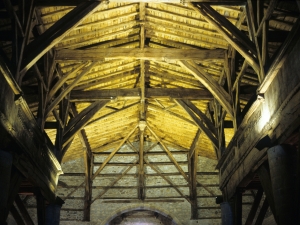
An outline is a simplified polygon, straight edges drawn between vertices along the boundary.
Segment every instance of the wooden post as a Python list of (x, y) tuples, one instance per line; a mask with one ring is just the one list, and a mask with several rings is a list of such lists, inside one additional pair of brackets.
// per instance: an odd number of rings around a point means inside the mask
[(201, 133), (201, 131), (199, 128), (198, 130), (191, 146), (190, 151), (188, 155), (189, 161), (189, 165), (188, 170), (189, 168), (190, 187), (190, 200), (192, 204), (191, 205), (191, 219), (198, 219), (198, 215), (197, 196), (197, 175), (198, 155), (198, 151), (196, 147), (198, 141)]
[(265, 193), (272, 212), (274, 216), (274, 218), (276, 222), (278, 221), (276, 211), (275, 209), (274, 198), (271, 181), (269, 169), (266, 164), (263, 164), (257, 171), (260, 181)]
[(8, 214), (7, 202), (8, 200), (9, 186), (11, 173), (12, 161), (12, 156), (10, 153), (0, 150), (0, 213), (0, 224), (5, 224), (6, 219)]
[(255, 216), (261, 200), (263, 194), (263, 190), (261, 189), (259, 189), (256, 194), (253, 204), (247, 218), (245, 225), (252, 225), (253, 221)]
[(45, 215), (45, 201), (43, 196), (39, 188), (36, 188), (35, 192), (37, 207), (37, 215), (38, 225), (45, 225), (45, 220), (46, 222)]
[(242, 190), (237, 188), (236, 193), (234, 197), (234, 207), (233, 211), (234, 217), (234, 225), (242, 225)]
[(26, 224), (27, 225), (34, 225), (34, 224), (26, 208), (19, 195), (17, 195), (15, 199), (15, 202), (22, 216), (23, 217)]
[(10, 212), (13, 217), (17, 223), (19, 225), (25, 225), (24, 221), (23, 221), (22, 217), (19, 212), (15, 207), (13, 204), (11, 208), (10, 207)]
[(138, 195), (139, 199), (144, 200), (145, 198), (145, 186), (144, 169), (144, 133), (146, 125), (147, 124), (143, 121), (141, 121), (139, 122), (140, 138), (139, 155), (139, 188), (138, 192), (139, 196)]

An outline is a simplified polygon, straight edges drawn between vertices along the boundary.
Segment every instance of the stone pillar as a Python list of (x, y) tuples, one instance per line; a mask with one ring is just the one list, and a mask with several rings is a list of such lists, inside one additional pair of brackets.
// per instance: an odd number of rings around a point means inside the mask
[(8, 214), (9, 210), (7, 206), (8, 204), (9, 188), (11, 175), (12, 161), (13, 159), (11, 154), (7, 152), (0, 150), (0, 225), (6, 225), (6, 221)]
[(231, 207), (229, 203), (227, 202), (223, 202), (220, 204), (221, 208), (222, 224), (223, 225), (233, 225), (233, 217)]
[(61, 208), (64, 203), (64, 202), (61, 198), (57, 197), (54, 203), (49, 204), (46, 208), (46, 225), (59, 225), (60, 219), (60, 212)]
[(296, 204), (297, 204), (295, 196), (297, 191), (296, 188), (296, 159), (297, 151), (292, 146), (284, 145), (278, 145), (273, 147), (268, 150), (268, 155), (270, 174), (274, 201), (276, 216), (278, 220), (278, 224), (281, 225), (285, 224), (294, 225), (299, 224), (297, 220), (297, 209)]

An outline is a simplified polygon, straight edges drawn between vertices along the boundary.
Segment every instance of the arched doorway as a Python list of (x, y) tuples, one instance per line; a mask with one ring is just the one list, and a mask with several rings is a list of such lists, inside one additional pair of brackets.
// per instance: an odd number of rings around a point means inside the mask
[(160, 210), (150, 208), (146, 207), (137, 207), (135, 208), (125, 209), (121, 211), (115, 212), (115, 214), (108, 219), (102, 224), (109, 225), (124, 225), (129, 224), (150, 225), (179, 225), (181, 224), (176, 217), (168, 215)]
[(163, 215), (157, 212), (143, 209), (144, 210), (134, 210), (127, 212), (122, 213), (122, 214), (117, 216), (110, 221), (108, 225), (123, 225), (130, 224), (149, 225), (161, 225), (159, 224), (168, 225), (174, 225), (177, 223), (173, 222), (172, 218)]

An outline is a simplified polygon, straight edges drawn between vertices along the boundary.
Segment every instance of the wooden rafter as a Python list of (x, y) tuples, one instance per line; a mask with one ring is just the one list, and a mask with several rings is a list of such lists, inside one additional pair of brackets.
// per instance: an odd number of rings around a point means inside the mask
[(97, 112), (106, 105), (108, 101), (104, 101), (99, 101), (95, 102), (88, 107), (80, 113), (79, 113), (77, 117), (70, 121), (68, 125), (64, 131), (63, 141), (63, 145), (65, 145), (70, 142), (76, 133), (82, 129)]
[(89, 64), (73, 81), (73, 82), (66, 87), (51, 103), (48, 107), (45, 112), (45, 116), (47, 116), (56, 106), (75, 86), (83, 77), (84, 76), (90, 72), (90, 70), (99, 62), (95, 62), (93, 63), (89, 63)]
[(179, 64), (185, 69), (195, 76), (212, 94), (224, 108), (233, 119), (234, 115), (233, 110), (231, 102), (231, 98), (230, 96), (223, 88), (218, 82), (213, 79), (202, 69), (194, 62), (190, 61), (180, 61)]
[(260, 72), (260, 68), (255, 57), (257, 56), (256, 46), (251, 42), (249, 38), (245, 35), (223, 16), (221, 15), (211, 7), (207, 4), (194, 4), (196, 5), (190, 4), (190, 6), (197, 12), (203, 16), (208, 22), (214, 26), (217, 31), (223, 35), (224, 39), (228, 41), (248, 62), (259, 75)]
[(255, 197), (253, 204), (247, 218), (245, 225), (252, 225), (253, 221), (260, 204), (261, 199), (263, 195), (263, 190), (261, 189), (259, 189), (256, 194)]
[(216, 129), (214, 125), (208, 117), (199, 109), (190, 101), (188, 100), (183, 100), (184, 103), (201, 119), (207, 128), (209, 128), (213, 135), (214, 134), (216, 137)]
[(59, 89), (60, 88), (61, 88), (70, 77), (74, 75), (86, 66), (89, 64), (87, 63), (83, 63), (77, 67), (67, 74), (61, 77), (57, 83), (53, 86), (49, 92), (48, 97), (49, 100), (51, 100), (54, 95)]
[(206, 127), (203, 121), (195, 115), (195, 113), (181, 100), (176, 100), (177, 103), (188, 113), (195, 123), (199, 128), (200, 129), (204, 132), (211, 141), (213, 145), (217, 148), (219, 148), (218, 143), (218, 141), (216, 137), (215, 138), (215, 133), (213, 132), (215, 129), (213, 131)]
[(24, 55), (24, 59), (23, 64), (20, 71), (20, 75), (23, 76), (31, 66), (55, 45), (65, 37), (72, 29), (80, 24), (86, 17), (90, 15), (97, 10), (97, 8), (104, 2), (100, 2), (94, 1), (96, 2), (85, 2), (81, 4), (72, 10), (66, 15), (47, 30), (43, 34), (33, 41), (25, 48)]

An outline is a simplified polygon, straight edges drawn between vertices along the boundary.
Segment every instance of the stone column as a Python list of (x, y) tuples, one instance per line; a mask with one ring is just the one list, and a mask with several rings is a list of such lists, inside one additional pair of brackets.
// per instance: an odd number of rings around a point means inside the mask
[(0, 150), (0, 225), (6, 225), (6, 220), (8, 215), (9, 209), (7, 208), (9, 192), (9, 188), (11, 175), (12, 162), (13, 158), (11, 154), (7, 152)]
[(221, 208), (222, 224), (223, 225), (233, 225), (233, 217), (231, 207), (229, 203), (227, 202), (223, 202), (220, 204)]
[(54, 203), (49, 204), (46, 208), (46, 225), (59, 225), (60, 219), (60, 212), (61, 208), (64, 203), (64, 202), (61, 198), (57, 197)]
[(278, 224), (281, 225), (285, 224), (294, 225), (299, 224), (297, 220), (297, 209), (296, 204), (297, 204), (295, 196), (297, 191), (296, 188), (297, 181), (296, 173), (297, 153), (296, 149), (291, 146), (287, 145), (278, 145), (273, 147), (268, 150), (268, 156), (270, 173), (274, 202), (276, 214), (278, 220)]

